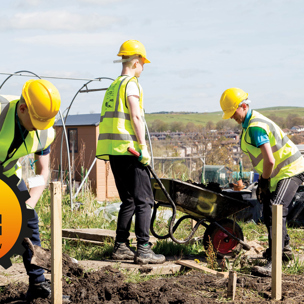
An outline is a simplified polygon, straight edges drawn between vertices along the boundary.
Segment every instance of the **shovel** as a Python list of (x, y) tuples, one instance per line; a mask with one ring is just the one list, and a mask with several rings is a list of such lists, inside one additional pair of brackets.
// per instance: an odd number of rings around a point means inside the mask
[[(49, 249), (45, 249), (39, 246), (35, 245), (34, 246), (29, 238), (24, 238), (23, 243), (24, 247), (28, 247), (31, 251), (32, 253), (31, 264), (35, 265), (44, 269), (50, 272), (51, 272), (51, 252)], [(74, 259), (65, 254), (62, 255), (63, 263), (64, 263), (68, 264), (72, 262), (72, 263), (76, 263), (78, 262)], [(67, 275), (62, 274), (65, 276)]]

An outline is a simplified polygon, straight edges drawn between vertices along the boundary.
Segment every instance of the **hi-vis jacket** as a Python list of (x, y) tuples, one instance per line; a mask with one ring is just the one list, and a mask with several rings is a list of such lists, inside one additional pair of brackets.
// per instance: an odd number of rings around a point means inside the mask
[(140, 92), (139, 105), (142, 118), (144, 117), (143, 104), (143, 94), (136, 77), (132, 77), (124, 75), (118, 77), (109, 87), (106, 92), (103, 102), (99, 127), (99, 135), (96, 153), (97, 158), (105, 160), (109, 160), (109, 155), (131, 155), (127, 150), (128, 147), (132, 147), (139, 152), (139, 147), (135, 133), (132, 124), (130, 114), (127, 103), (126, 89), (127, 85), (130, 81), (134, 81), (137, 85)]
[(256, 111), (252, 110), (252, 115), (249, 121), (248, 128), (243, 130), (241, 138), (241, 148), (250, 158), (253, 166), (257, 173), (262, 174), (263, 172), (263, 157), (261, 151), (261, 149), (254, 146), (249, 135), (249, 128), (254, 127), (259, 127), (265, 130), (269, 138), (270, 144), (275, 161), (275, 164), (270, 178), (270, 192), (275, 191), (277, 183), (282, 179), (291, 177), (304, 172), (304, 161), (303, 157), (298, 149), (295, 145), (274, 122)]
[[(9, 149), (13, 141), (15, 132), (16, 107), (18, 100), (14, 100), (7, 104), (1, 113), (0, 118), (0, 165), (3, 166), (3, 174), (8, 177), (9, 177), (16, 173), (17, 170), (21, 168), (18, 162), (18, 159), (29, 154), (41, 151), (48, 147), (53, 141), (55, 137), (55, 132), (52, 127), (46, 130), (37, 131), (39, 138), (38, 139), (35, 131), (29, 131), (25, 139), (25, 143), (23, 142), (19, 148), (12, 151), (9, 156), (8, 153)], [(20, 174), (17, 175), (20, 177)]]

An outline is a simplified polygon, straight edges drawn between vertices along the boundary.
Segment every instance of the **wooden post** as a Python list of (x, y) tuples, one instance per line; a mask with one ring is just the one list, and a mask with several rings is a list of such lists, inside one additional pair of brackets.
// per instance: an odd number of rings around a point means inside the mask
[(50, 182), (51, 190), (51, 285), (52, 293), (51, 304), (62, 304), (62, 221), (61, 200), (62, 202), (61, 193), (61, 182)]
[(282, 296), (282, 209), (282, 205), (273, 205), (272, 208), (272, 298), (276, 300), (281, 300)]
[(237, 277), (237, 273), (234, 271), (229, 271), (228, 285), (227, 296), (227, 297), (232, 299), (233, 301), (235, 298), (236, 289)]
[(197, 222), (198, 221), (196, 221), (192, 219), (191, 220), (191, 228), (193, 229), (195, 226)]

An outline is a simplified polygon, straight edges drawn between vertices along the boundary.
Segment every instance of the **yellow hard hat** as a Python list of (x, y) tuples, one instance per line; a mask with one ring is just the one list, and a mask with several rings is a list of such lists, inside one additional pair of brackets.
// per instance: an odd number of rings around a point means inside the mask
[(53, 125), (55, 121), (55, 117), (59, 110), (61, 102), (60, 94), (56, 87), (50, 82), (46, 80), (41, 79), (35, 80), (31, 79), (26, 82), (23, 87), (22, 91), (22, 95), (26, 103), (29, 113), (31, 121), (33, 125), (36, 129), (41, 130), (47, 129)]
[(136, 40), (127, 40), (129, 41), (125, 41), (121, 46), (118, 54), (116, 55), (119, 56), (124, 56), (141, 55), (144, 60), (144, 63), (150, 63), (150, 62), (146, 57), (146, 51), (144, 45), (140, 42)]
[(242, 89), (236, 88), (230, 88), (226, 90), (225, 90), (221, 97), (220, 101), (220, 105), (224, 113), (223, 114), (222, 118), (224, 119), (228, 119), (232, 117), (237, 109), (240, 103), (248, 98), (248, 93), (245, 93)]

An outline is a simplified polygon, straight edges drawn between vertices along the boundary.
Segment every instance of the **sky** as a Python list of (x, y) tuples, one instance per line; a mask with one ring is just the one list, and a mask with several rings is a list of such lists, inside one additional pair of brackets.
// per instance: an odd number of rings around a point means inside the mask
[[(62, 98), (62, 113), (71, 105), (69, 114), (100, 113), (104, 91), (77, 94), (78, 90), (90, 80), (102, 77), (114, 79), (121, 74), (121, 64), (114, 64), (121, 44), (128, 39), (138, 40), (144, 44), (150, 63), (145, 65), (144, 70), (139, 79), (144, 91), (144, 105), (146, 113), (165, 111), (213, 112), (220, 111), (219, 101), (223, 91), (231, 87), (239, 87), (249, 94), (252, 109), (279, 106), (294, 106), (303, 107), (304, 53), (304, 0), (177, 0), (130, 1), (118, 0), (1, 0), (0, 21), (1, 56), (0, 73), (14, 73), (20, 71), (30, 71), (54, 83), (59, 90)], [(32, 77), (15, 76), (8, 79), (1, 87), (0, 94), (20, 95), (24, 82)], [(101, 81), (93, 81), (88, 84), (88, 89), (108, 88), (112, 80), (105, 79)], [(78, 78), (82, 80), (54, 79), (45, 77)], [(0, 85), (9, 76), (0, 74)]]

